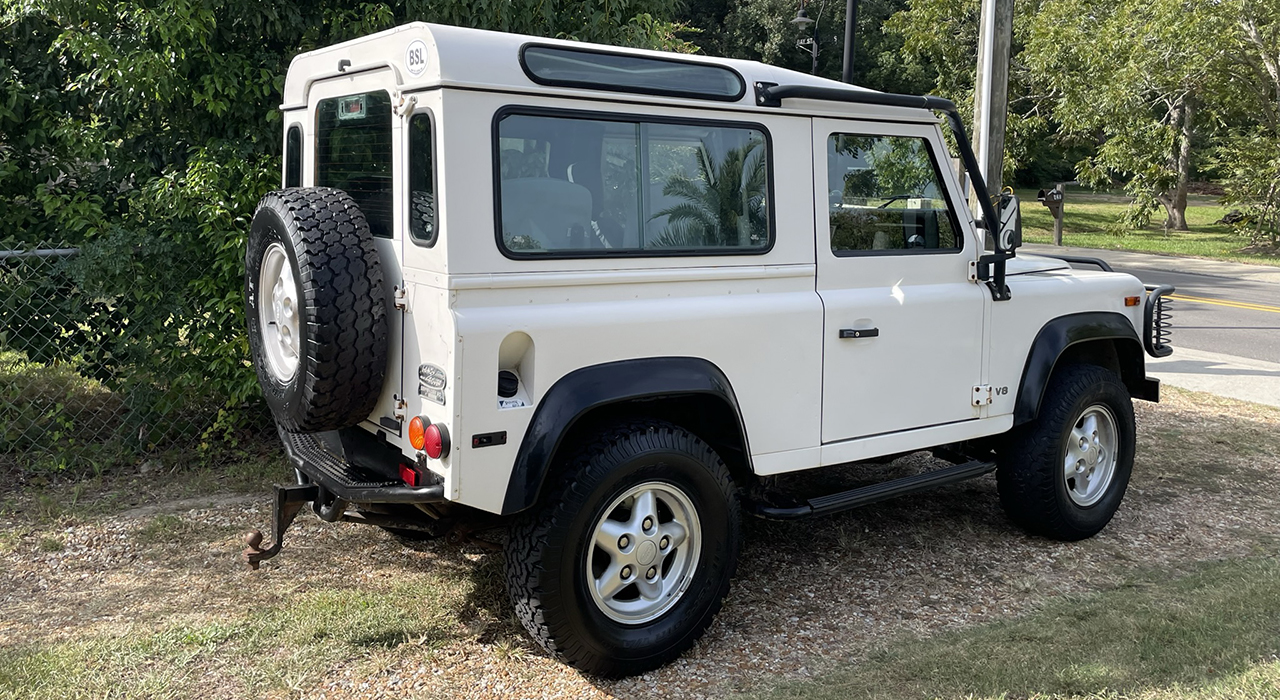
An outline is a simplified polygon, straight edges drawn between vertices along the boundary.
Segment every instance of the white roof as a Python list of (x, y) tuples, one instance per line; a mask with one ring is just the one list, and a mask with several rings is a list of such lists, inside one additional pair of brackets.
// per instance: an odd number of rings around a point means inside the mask
[[(401, 93), (438, 86), (582, 95), (583, 89), (540, 86), (527, 76), (520, 64), (520, 48), (528, 43), (582, 49), (595, 49), (611, 53), (672, 59), (732, 68), (746, 80), (746, 91), (738, 101), (713, 103), (734, 108), (767, 109), (755, 106), (754, 82), (841, 88), (866, 89), (757, 62), (601, 45), (418, 22), (414, 22), (361, 38), (297, 55), (290, 65), (284, 88), (282, 109), (296, 109), (305, 105), (313, 82), (346, 74), (371, 70), (391, 70)], [(934, 121), (937, 117), (924, 110), (847, 105), (836, 106), (828, 103), (823, 111), (891, 112), (899, 118)], [(707, 101), (691, 98), (645, 96), (645, 101), (708, 105)], [(629, 93), (589, 92), (623, 98)], [(411, 58), (411, 49), (423, 49)]]

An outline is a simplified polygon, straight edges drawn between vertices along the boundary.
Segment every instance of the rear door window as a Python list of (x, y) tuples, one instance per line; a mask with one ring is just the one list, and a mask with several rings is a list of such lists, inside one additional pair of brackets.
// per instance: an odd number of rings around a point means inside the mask
[(342, 189), (352, 197), (365, 215), (373, 235), (385, 238), (393, 238), (392, 133), (392, 116), (389, 96), (384, 90), (321, 100), (317, 108), (316, 185)]

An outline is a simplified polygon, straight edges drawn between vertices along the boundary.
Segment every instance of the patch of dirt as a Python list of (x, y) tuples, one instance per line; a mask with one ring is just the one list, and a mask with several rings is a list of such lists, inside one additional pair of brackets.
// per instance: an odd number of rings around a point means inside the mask
[(1240, 254), (1265, 256), (1280, 257), (1280, 245), (1268, 243), (1259, 243), (1242, 248), (1237, 251)]
[[(694, 698), (722, 696), (816, 673), (864, 655), (896, 635), (925, 635), (1023, 613), (1050, 599), (1115, 588), (1138, 570), (1175, 571), (1202, 562), (1275, 550), (1280, 533), (1275, 504), (1280, 500), (1280, 411), (1170, 389), (1160, 406), (1138, 402), (1139, 452), (1130, 491), (1114, 521), (1097, 538), (1073, 544), (1028, 537), (1008, 523), (1000, 510), (993, 476), (823, 519), (787, 524), (748, 519), (738, 576), (723, 610), (702, 641), (682, 659), (642, 677), (609, 682), (587, 677), (544, 656), (521, 631), (505, 598), (500, 554), (427, 542), (408, 547), (376, 528), (324, 523), (305, 512), (288, 536), (284, 553), (254, 573), (242, 568), (240, 532), (269, 523), (268, 493), (254, 500), (238, 496), (146, 506), (108, 517), (49, 526), (10, 515), (0, 525), (13, 539), (0, 558), (7, 575), (0, 583), (0, 651), (20, 645), (46, 645), (95, 636), (117, 638), (190, 624), (239, 619), (250, 610), (275, 611), (311, 594), (329, 591), (460, 588), (444, 621), (426, 619), (410, 634), (386, 637), (374, 651), (351, 654), (312, 673), (289, 673), (289, 696), (341, 698), (414, 697), (649, 697)], [(193, 658), (201, 697), (243, 696), (242, 667), (257, 663), (294, 664), (284, 641), (275, 659)], [(175, 513), (185, 524), (169, 542), (145, 544), (137, 536), (160, 513)], [(811, 474), (813, 481), (859, 480), (868, 474), (854, 467)], [(927, 458), (918, 454), (873, 470), (904, 471), (926, 466)], [(42, 551), (40, 541), (51, 536), (63, 542), (61, 551)]]

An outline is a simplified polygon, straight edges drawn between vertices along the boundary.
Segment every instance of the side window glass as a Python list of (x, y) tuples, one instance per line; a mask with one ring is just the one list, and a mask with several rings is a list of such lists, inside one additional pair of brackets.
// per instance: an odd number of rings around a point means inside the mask
[(896, 137), (835, 134), (828, 139), (827, 158), (829, 215), (832, 251), (838, 255), (854, 255), (866, 253), (909, 254), (961, 250), (964, 244), (946, 199), (937, 165), (925, 139), (914, 137)]
[(430, 246), (434, 245), (437, 233), (437, 222), (435, 188), (435, 171), (433, 153), (433, 134), (431, 118), (428, 113), (417, 113), (410, 119), (408, 132), (409, 152), (408, 176), (409, 184), (409, 233), (414, 241)]
[(497, 141), (502, 245), (514, 255), (559, 254), (706, 254), (716, 252), (764, 252), (771, 242), (768, 146), (765, 134), (756, 128), (716, 125), (692, 125), (513, 114), (500, 120)]
[(365, 215), (373, 235), (385, 238), (393, 238), (392, 173), (392, 123), (390, 99), (385, 91), (320, 100), (317, 109), (316, 185), (342, 189), (352, 197)]
[(301, 187), (301, 179), (302, 138), (300, 126), (294, 125), (288, 129), (286, 141), (285, 156), (285, 187)]

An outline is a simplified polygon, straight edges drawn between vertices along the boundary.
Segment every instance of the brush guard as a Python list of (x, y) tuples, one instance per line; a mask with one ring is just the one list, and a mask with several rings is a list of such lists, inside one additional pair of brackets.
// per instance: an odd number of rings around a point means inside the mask
[(1161, 358), (1171, 355), (1173, 350), (1170, 340), (1172, 329), (1172, 315), (1168, 307), (1169, 302), (1165, 297), (1175, 291), (1175, 287), (1171, 285), (1146, 285), (1148, 292), (1144, 309), (1144, 320), (1143, 341), (1145, 349), (1152, 357)]

